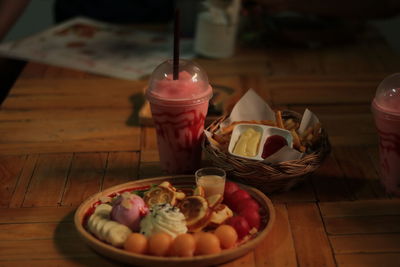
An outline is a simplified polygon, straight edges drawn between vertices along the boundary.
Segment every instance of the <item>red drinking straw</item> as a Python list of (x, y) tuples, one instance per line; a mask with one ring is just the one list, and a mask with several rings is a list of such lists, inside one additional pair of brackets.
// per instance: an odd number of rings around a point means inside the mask
[(179, 78), (179, 46), (180, 26), (180, 14), (179, 9), (176, 9), (175, 13), (174, 24), (174, 43), (173, 62), (173, 80), (178, 80)]

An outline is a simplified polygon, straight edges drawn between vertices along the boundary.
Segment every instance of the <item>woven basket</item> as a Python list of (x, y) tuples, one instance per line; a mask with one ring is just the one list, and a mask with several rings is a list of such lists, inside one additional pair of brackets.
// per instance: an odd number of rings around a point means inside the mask
[[(270, 165), (262, 162), (244, 159), (225, 153), (213, 148), (207, 139), (203, 144), (203, 149), (210, 158), (213, 164), (218, 167), (223, 168), (231, 178), (239, 182), (250, 185), (261, 190), (266, 193), (283, 191), (287, 191), (299, 183), (303, 181), (319, 167), (325, 158), (330, 152), (330, 145), (326, 131), (323, 128), (321, 134), (319, 141), (313, 146), (313, 152), (306, 154), (302, 159), (287, 161)], [(292, 111), (283, 111), (281, 116), (285, 119), (291, 118), (299, 123), (301, 119), (301, 115)], [(221, 117), (206, 128), (212, 133), (217, 131), (220, 123), (224, 121), (226, 117)]]

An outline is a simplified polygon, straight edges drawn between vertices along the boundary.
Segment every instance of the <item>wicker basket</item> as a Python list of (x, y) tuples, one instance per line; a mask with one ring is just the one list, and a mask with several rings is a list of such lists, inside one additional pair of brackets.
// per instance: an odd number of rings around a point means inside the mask
[[(298, 160), (292, 160), (271, 165), (261, 162), (236, 157), (213, 148), (207, 139), (205, 141), (203, 145), (204, 150), (215, 166), (222, 168), (226, 171), (230, 178), (242, 183), (250, 185), (259, 189), (266, 193), (283, 191), (287, 191), (302, 181), (316, 170), (321, 164), (330, 151), (330, 145), (326, 131), (322, 129), (320, 138), (313, 148), (313, 152), (307, 154), (302, 158)], [(299, 122), (301, 119), (301, 115), (292, 111), (283, 111), (281, 116), (285, 119), (293, 118), (292, 119)], [(210, 125), (207, 129), (209, 132), (217, 131), (220, 123), (224, 121), (226, 117), (221, 117)]]

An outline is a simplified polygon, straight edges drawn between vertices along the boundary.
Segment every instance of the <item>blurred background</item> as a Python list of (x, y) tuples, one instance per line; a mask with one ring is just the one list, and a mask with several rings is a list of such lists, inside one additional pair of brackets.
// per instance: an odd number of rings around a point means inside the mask
[[(9, 33), (5, 36), (4, 42), (19, 39), (41, 31), (53, 25), (53, 12), (52, 12), (54, 0), (33, 0), (29, 5), (21, 17), (17, 22)], [(400, 26), (400, 15), (386, 19), (370, 20), (368, 23), (374, 26), (382, 35), (397, 54), (400, 54), (400, 36), (399, 32)]]

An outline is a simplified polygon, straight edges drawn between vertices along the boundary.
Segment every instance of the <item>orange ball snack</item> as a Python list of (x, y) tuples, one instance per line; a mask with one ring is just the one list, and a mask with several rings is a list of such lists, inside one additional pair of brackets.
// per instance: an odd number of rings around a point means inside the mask
[(187, 234), (181, 234), (177, 236), (174, 240), (172, 244), (172, 252), (173, 256), (184, 257), (189, 257), (193, 256), (196, 247), (196, 243), (195, 239), (192, 234), (185, 233)]
[(167, 256), (170, 250), (171, 245), (172, 241), (172, 237), (165, 233), (160, 233), (162, 232), (151, 235), (148, 242), (148, 250), (149, 254), (157, 256)]
[(145, 254), (147, 250), (148, 241), (146, 237), (142, 234), (138, 233), (132, 233), (131, 236), (130, 234), (124, 244), (124, 249), (130, 252), (141, 254)]
[(223, 249), (227, 249), (231, 248), (235, 246), (238, 239), (238, 236), (236, 231), (232, 226), (228, 225), (221, 225), (216, 229), (214, 233), (218, 238)]
[(195, 254), (198, 255), (204, 255), (213, 254), (221, 252), (220, 242), (217, 236), (214, 234), (207, 232), (205, 232), (200, 234), (195, 238), (197, 239), (196, 243), (196, 247)]

